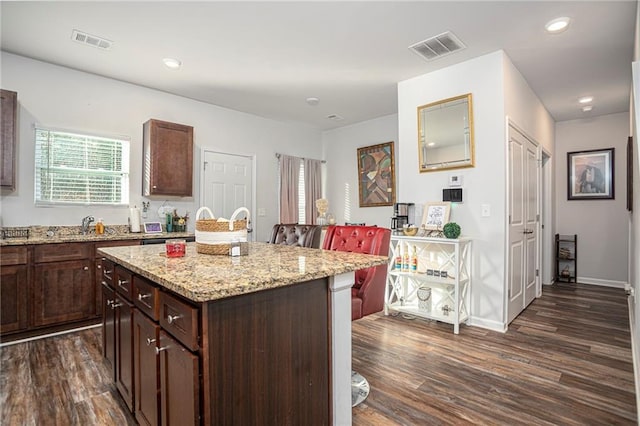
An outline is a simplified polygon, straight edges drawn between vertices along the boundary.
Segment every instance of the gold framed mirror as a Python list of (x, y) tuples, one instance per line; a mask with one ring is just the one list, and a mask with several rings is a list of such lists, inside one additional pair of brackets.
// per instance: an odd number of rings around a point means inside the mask
[(462, 95), (417, 107), (418, 119), (418, 136), (419, 172), (428, 172), (451, 169), (474, 167), (474, 138), (472, 104), (472, 93)]

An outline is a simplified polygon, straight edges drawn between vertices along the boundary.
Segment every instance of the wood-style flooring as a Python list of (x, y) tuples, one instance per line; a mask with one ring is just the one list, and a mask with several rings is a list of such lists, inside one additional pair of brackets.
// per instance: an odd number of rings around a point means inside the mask
[[(507, 333), (499, 333), (462, 325), (459, 335), (454, 335), (452, 325), (400, 316), (371, 315), (353, 323), (353, 368), (369, 379), (371, 392), (367, 400), (353, 410), (353, 425), (521, 425), (636, 425), (636, 411), (626, 296), (623, 290), (584, 285), (564, 284), (544, 288), (543, 296), (535, 301), (511, 324)], [(98, 328), (0, 348), (0, 425), (127, 425), (136, 423), (120, 399), (101, 356), (101, 331)]]
[(624, 290), (577, 284), (559, 284), (544, 287), (542, 297), (536, 300), (510, 325), (507, 333), (492, 332), (480, 328), (461, 325), (459, 335), (454, 335), (452, 325), (425, 320), (371, 315), (353, 323), (353, 368), (368, 379), (371, 389), (368, 399), (353, 410), (353, 425), (626, 425), (637, 425), (634, 381), (627, 302)]

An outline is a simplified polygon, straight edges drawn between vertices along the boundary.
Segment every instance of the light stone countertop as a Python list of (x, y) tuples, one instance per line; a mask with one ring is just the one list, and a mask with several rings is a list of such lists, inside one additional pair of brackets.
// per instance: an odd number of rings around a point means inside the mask
[(254, 242), (249, 244), (249, 254), (245, 256), (210, 255), (197, 253), (195, 243), (188, 243), (185, 258), (166, 258), (164, 245), (154, 245), (101, 248), (97, 251), (105, 257), (146, 278), (195, 302), (205, 302), (228, 297), (280, 287), (388, 263), (388, 257), (289, 246), (283, 245)]
[[(8, 238), (0, 240), (0, 246), (18, 246), (48, 244), (78, 242), (91, 242), (133, 240), (164, 239), (176, 239), (194, 237), (194, 232), (181, 232), (169, 233), (165, 232), (148, 234), (143, 232), (137, 233), (129, 233), (127, 225), (109, 225), (107, 228), (109, 232), (101, 235), (96, 235), (93, 226), (87, 235), (82, 235), (78, 226), (40, 226), (22, 227), (18, 229), (30, 229), (29, 238)], [(47, 236), (47, 230), (52, 230), (53, 236)], [(2, 228), (8, 230), (19, 228)]]

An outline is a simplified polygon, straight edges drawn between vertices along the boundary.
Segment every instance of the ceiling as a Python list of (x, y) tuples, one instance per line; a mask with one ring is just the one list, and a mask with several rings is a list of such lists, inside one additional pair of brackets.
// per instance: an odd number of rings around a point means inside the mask
[[(1, 47), (4, 51), (156, 89), (232, 109), (282, 121), (304, 123), (325, 130), (397, 113), (397, 82), (501, 49), (510, 57), (556, 121), (628, 111), (637, 1), (467, 1), (463, 2), (439, 1), (269, 2), (151, 2), (1, 2)], [(409, 45), (450, 30), (465, 44), (467, 48), (429, 63), (408, 49)], [(71, 40), (74, 28), (113, 41), (112, 49), (104, 51)], [(545, 34), (544, 23), (563, 15), (572, 19), (569, 29), (558, 35)], [(584, 95), (594, 95), (593, 112), (582, 113), (577, 99)], [(178, 58), (184, 66), (176, 71), (168, 70), (161, 61), (166, 57)], [(305, 100), (317, 96), (320, 104), (311, 107)], [(332, 113), (344, 118), (338, 121), (325, 118)]]

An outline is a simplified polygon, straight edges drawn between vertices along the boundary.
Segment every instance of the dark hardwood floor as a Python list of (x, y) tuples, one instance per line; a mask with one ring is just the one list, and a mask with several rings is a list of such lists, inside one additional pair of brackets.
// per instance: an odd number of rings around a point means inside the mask
[[(353, 425), (446, 425), (451, 424), (522, 425), (608, 425), (637, 424), (626, 296), (622, 290), (573, 284), (544, 287), (544, 294), (511, 324), (507, 333), (499, 333), (462, 325), (459, 336), (453, 334), (451, 325), (418, 319), (372, 315), (353, 323), (353, 368), (369, 379), (372, 390), (367, 400), (353, 410)], [(101, 333), (99, 328), (0, 348), (0, 425), (126, 425), (135, 423), (118, 396), (107, 369), (101, 359)]]
[(368, 379), (371, 389), (368, 399), (353, 410), (353, 425), (446, 425), (450, 424), (521, 425), (637, 425), (634, 381), (626, 294), (623, 290), (579, 284), (559, 284), (544, 288), (543, 296), (535, 301), (510, 325), (507, 333), (492, 332), (476, 327), (461, 326), (459, 335), (454, 335), (451, 325), (425, 320), (371, 315), (353, 323), (353, 368)]

